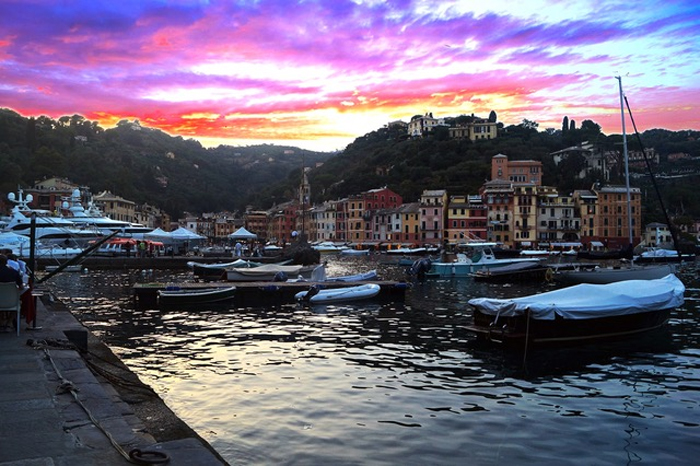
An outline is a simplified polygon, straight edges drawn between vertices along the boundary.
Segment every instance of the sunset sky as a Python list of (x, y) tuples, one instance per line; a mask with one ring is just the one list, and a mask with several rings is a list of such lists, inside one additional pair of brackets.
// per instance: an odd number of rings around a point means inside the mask
[(342, 149), (354, 139), (397, 119), (408, 122), (413, 115), (431, 112), (437, 117), (471, 114), (487, 118), (492, 109), (506, 126), (528, 119), (539, 123), (539, 129), (560, 128), (564, 115), (578, 123), (588, 118), (601, 125), (606, 134), (620, 132), (618, 82), (614, 76), (620, 75), (639, 130), (655, 128), (700, 130), (700, 2), (696, 0), (575, 0), (402, 1), (186, 0), (45, 0), (0, 0), (0, 106), (27, 116), (47, 115), (53, 118), (78, 113), (108, 129), (122, 119), (138, 119), (141, 124), (200, 141), (205, 146), (273, 143), (318, 150)]

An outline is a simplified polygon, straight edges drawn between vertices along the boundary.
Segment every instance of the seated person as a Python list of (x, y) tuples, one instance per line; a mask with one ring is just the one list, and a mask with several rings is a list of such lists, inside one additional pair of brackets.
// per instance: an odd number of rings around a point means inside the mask
[[(20, 273), (16, 270), (8, 266), (8, 258), (4, 254), (0, 254), (0, 282), (14, 282), (18, 289), (23, 289), (23, 283)], [(4, 312), (0, 314), (0, 328), (13, 327), (13, 320), (15, 316), (9, 313)]]
[(24, 283), (27, 283), (28, 280), (27, 267), (25, 262), (17, 257), (18, 256), (10, 252), (9, 254), (6, 254), (8, 259), (8, 266), (18, 271), (23, 280)]

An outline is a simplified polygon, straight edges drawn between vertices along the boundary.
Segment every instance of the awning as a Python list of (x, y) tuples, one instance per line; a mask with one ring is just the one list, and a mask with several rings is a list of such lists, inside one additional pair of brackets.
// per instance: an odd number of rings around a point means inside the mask
[(601, 242), (597, 241), (591, 241), (591, 246), (598, 247), (602, 247), (605, 245)]

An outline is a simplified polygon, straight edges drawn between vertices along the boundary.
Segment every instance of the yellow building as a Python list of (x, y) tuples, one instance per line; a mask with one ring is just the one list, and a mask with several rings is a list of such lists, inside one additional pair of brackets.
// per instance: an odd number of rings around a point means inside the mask
[(487, 119), (475, 118), (474, 121), (449, 128), (449, 134), (451, 139), (470, 139), (471, 141), (475, 141), (485, 139), (493, 139), (497, 138), (497, 122), (491, 122)]
[(127, 200), (108, 191), (104, 191), (94, 196), (93, 200), (96, 206), (98, 206), (103, 213), (113, 219), (116, 220), (131, 222), (136, 223), (136, 216), (135, 214), (136, 206), (135, 202)]

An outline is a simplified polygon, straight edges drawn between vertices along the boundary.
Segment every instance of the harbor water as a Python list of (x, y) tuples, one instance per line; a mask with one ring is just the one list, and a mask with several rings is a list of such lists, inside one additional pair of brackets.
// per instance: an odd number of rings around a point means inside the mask
[[(132, 285), (151, 281), (175, 283), (194, 280), (190, 271), (93, 270), (61, 274), (47, 281), (51, 293), (67, 305), (81, 322), (104, 341), (146, 383), (154, 387), (170, 408), (213, 446), (230, 464), (243, 465), (398, 465), (669, 464), (696, 464), (700, 453), (700, 286), (693, 268), (679, 275), (687, 286), (685, 307), (674, 312), (665, 329), (623, 341), (559, 349), (512, 351), (478, 343), (465, 328), (472, 321), (468, 299), (479, 296), (520, 296), (552, 287), (546, 284), (525, 286), (477, 283), (470, 279), (430, 279), (412, 284), (403, 302), (368, 302), (306, 307), (293, 304), (270, 307), (213, 306), (196, 309), (136, 309), (132, 297)], [(375, 258), (329, 258), (328, 275), (342, 275), (377, 268), (382, 279), (405, 279), (403, 267), (383, 263)]]

